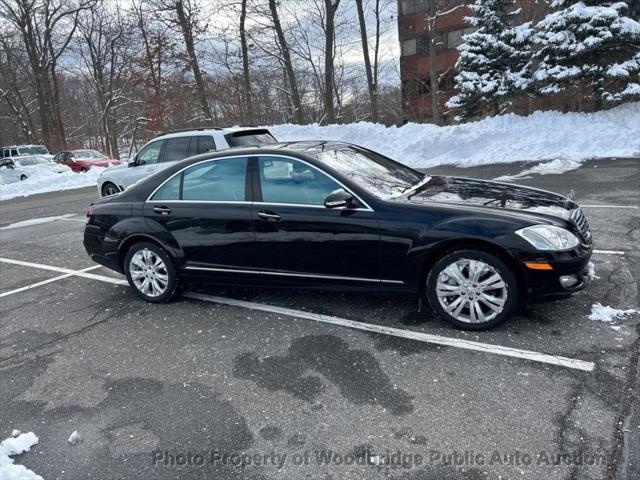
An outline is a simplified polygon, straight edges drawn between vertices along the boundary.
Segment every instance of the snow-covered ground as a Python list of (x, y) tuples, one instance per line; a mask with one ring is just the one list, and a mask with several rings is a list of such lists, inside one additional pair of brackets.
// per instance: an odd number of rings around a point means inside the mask
[(33, 194), (91, 186), (95, 186), (99, 175), (104, 168), (98, 167), (93, 167), (88, 172), (82, 173), (75, 173), (70, 170), (63, 173), (53, 173), (44, 168), (38, 171), (32, 170), (29, 171), (30, 176), (26, 180), (14, 183), (0, 185), (0, 201), (23, 196), (28, 196)]
[(386, 127), (378, 124), (362, 123), (321, 127), (317, 125), (278, 125), (269, 127), (279, 140), (325, 139), (343, 141), (363, 145), (414, 167), (431, 167), (444, 164), (471, 166), (493, 163), (507, 163), (522, 161), (560, 160), (578, 162), (592, 158), (640, 156), (640, 103), (636, 102), (623, 105), (610, 110), (593, 113), (536, 112), (526, 117), (511, 114), (484, 119), (473, 123), (439, 127), (434, 125), (410, 123), (401, 127)]

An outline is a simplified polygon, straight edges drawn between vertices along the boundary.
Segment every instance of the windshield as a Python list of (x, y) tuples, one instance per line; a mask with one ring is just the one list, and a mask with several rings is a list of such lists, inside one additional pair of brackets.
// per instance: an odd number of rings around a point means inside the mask
[(19, 147), (18, 150), (21, 155), (29, 154), (34, 155), (48, 155), (49, 153), (46, 147), (42, 146), (30, 146), (26, 147)]
[(276, 139), (270, 134), (268, 130), (250, 130), (237, 132), (232, 134), (228, 134), (225, 136), (230, 147), (248, 146), (252, 146), (277, 143)]
[(101, 159), (105, 157), (105, 155), (97, 151), (93, 150), (78, 150), (73, 152), (75, 157), (78, 158), (99, 159)]
[(389, 198), (403, 193), (425, 180), (425, 175), (410, 168), (372, 151), (349, 146), (339, 149), (333, 149), (313, 152), (315, 156), (322, 162), (349, 178), (360, 187), (380, 198)]

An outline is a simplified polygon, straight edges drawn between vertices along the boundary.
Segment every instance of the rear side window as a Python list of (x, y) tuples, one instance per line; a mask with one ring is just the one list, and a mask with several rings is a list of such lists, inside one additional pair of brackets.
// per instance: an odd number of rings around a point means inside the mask
[(169, 162), (182, 160), (188, 157), (189, 149), (189, 145), (191, 141), (192, 137), (178, 137), (176, 138), (171, 138), (166, 141), (166, 143), (164, 155), (163, 162)]
[(245, 201), (245, 191), (247, 158), (232, 158), (208, 162), (191, 167), (184, 172), (182, 199), (196, 201)]
[(161, 200), (180, 200), (180, 183), (182, 178), (182, 174), (173, 177), (166, 183), (153, 195), (152, 200), (156, 201)]
[(258, 129), (254, 130), (250, 130), (237, 132), (225, 135), (225, 137), (230, 147), (247, 146), (251, 146), (269, 144), (277, 143), (276, 139), (270, 134), (268, 130), (262, 129), (263, 130)]
[(196, 155), (216, 150), (215, 143), (211, 135), (206, 136), (196, 136), (192, 137), (190, 144), (188, 156), (190, 157)]

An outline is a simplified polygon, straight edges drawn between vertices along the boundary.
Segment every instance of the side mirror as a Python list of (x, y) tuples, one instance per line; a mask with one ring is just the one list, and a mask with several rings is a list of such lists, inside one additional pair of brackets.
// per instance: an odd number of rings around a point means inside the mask
[(137, 164), (137, 157), (135, 156), (134, 155), (133, 159), (128, 160), (127, 163), (127, 167), (135, 167)]
[(327, 208), (334, 208), (349, 207), (353, 205), (354, 200), (352, 195), (343, 189), (341, 188), (332, 192), (325, 198), (324, 205)]

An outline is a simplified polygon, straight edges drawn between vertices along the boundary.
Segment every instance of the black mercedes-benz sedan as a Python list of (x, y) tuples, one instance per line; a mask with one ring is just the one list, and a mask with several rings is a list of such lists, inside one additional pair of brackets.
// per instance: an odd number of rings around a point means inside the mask
[(516, 185), (457, 177), (426, 175), (365, 148), (345, 143), (316, 141), (285, 143), (199, 155), (185, 160), (138, 183), (119, 194), (100, 199), (90, 207), (83, 245), (93, 260), (124, 274), (137, 295), (150, 302), (168, 302), (176, 293), (181, 280), (200, 280), (222, 284), (409, 291), (423, 297), (440, 317), (456, 327), (477, 330), (493, 327), (509, 318), (523, 304), (565, 297), (585, 287), (589, 281), (588, 266), (592, 250), (592, 237), (582, 210), (574, 201), (554, 193)]

